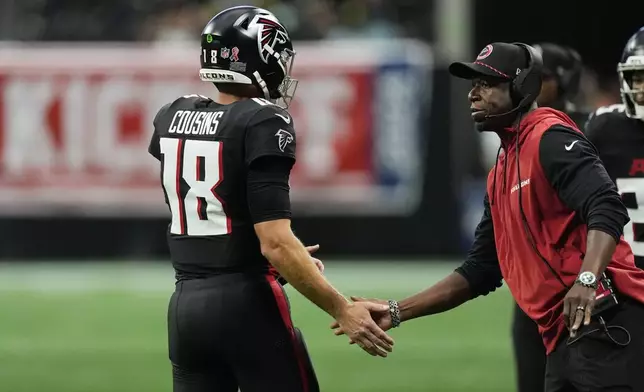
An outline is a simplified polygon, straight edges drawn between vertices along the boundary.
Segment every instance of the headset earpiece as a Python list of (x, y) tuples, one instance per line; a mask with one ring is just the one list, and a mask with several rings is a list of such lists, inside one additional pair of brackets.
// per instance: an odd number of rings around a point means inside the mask
[(513, 94), (521, 99), (517, 107), (523, 109), (531, 105), (533, 101), (535, 101), (541, 90), (543, 61), (541, 55), (532, 47), (523, 43), (513, 43), (526, 51), (528, 60), (528, 66), (513, 80), (512, 85)]
[(538, 96), (541, 91), (543, 62), (541, 55), (535, 49), (528, 45), (523, 43), (512, 43), (521, 47), (527, 52), (528, 66), (519, 73), (512, 81), (510, 85), (510, 93), (513, 100), (517, 102), (512, 110), (504, 113), (491, 115), (492, 114), (486, 114), (485, 119), (499, 118), (511, 116), (518, 112), (520, 112), (531, 106)]

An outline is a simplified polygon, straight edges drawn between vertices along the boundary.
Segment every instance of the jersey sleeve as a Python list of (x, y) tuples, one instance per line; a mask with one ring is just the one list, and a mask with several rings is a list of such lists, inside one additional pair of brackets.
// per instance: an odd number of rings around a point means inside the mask
[(161, 158), (160, 145), (160, 138), (157, 131), (157, 127), (159, 119), (167, 112), (172, 103), (168, 103), (161, 108), (157, 113), (153, 121), (153, 131), (148, 150), (149, 153), (158, 160), (162, 159)]
[(629, 221), (627, 212), (615, 185), (609, 176), (599, 157), (595, 146), (583, 135), (571, 129), (561, 126), (553, 126), (544, 133), (541, 139), (539, 149), (539, 159), (545, 175), (551, 185), (563, 203), (578, 213), (580, 217), (587, 225), (589, 230), (594, 229), (606, 232), (618, 240), (622, 234), (624, 225)]
[(249, 167), (252, 162), (261, 157), (270, 156), (284, 157), (295, 161), (296, 139), (293, 120), (289, 113), (276, 106), (271, 105), (263, 108), (253, 115), (247, 126), (245, 141), (245, 157), (246, 163)]
[(502, 285), (502, 276), (498, 259), (495, 241), (493, 221), (492, 219), (488, 195), (486, 194), (484, 201), (484, 211), (480, 221), (476, 229), (474, 241), (469, 251), (466, 259), (460, 267), (455, 270), (460, 274), (468, 281), (473, 297), (482, 295), (486, 295), (494, 291)]
[(290, 219), (291, 217), (289, 177), (293, 162), (292, 160), (273, 156), (265, 156), (255, 161), (249, 168), (247, 180), (247, 190), (249, 211), (254, 224), (279, 219)]

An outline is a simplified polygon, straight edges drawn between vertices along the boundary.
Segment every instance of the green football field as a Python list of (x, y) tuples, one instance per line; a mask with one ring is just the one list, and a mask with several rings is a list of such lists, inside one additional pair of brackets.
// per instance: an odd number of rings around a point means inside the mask
[[(167, 263), (104, 263), (89, 262), (80, 264), (51, 263), (33, 264), (0, 263), (0, 392), (158, 392), (171, 391), (170, 367), (167, 359), (166, 318), (167, 301), (173, 289), (173, 272)], [(330, 317), (306, 301), (289, 287), (294, 320), (304, 333), (323, 391), (331, 392), (386, 391), (496, 391), (514, 391), (514, 372), (510, 346), (509, 326), (511, 301), (508, 291), (504, 289), (487, 297), (478, 299), (448, 313), (409, 322), (391, 332), (396, 342), (394, 353), (387, 358), (373, 358), (347, 342), (346, 337), (335, 337), (329, 328)], [(392, 262), (385, 264), (327, 262), (326, 276), (346, 294), (398, 299), (434, 283), (454, 268), (454, 264)]]

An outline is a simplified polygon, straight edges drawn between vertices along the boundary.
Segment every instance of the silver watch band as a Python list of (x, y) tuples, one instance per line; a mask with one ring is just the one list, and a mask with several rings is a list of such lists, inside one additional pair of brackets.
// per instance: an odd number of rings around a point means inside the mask
[(395, 328), (399, 326), (401, 324), (400, 311), (398, 302), (394, 300), (388, 300), (389, 310), (392, 322), (392, 327)]

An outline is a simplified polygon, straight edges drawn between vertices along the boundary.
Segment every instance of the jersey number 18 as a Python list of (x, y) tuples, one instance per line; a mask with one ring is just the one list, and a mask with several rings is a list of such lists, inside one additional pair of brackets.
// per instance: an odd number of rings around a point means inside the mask
[(231, 232), (231, 223), (224, 210), (224, 203), (215, 190), (223, 179), (222, 156), (223, 143), (216, 141), (194, 140), (187, 140), (175, 138), (160, 138), (160, 149), (163, 156), (162, 183), (172, 215), (170, 230), (171, 234), (198, 236), (205, 236), (224, 235)]

